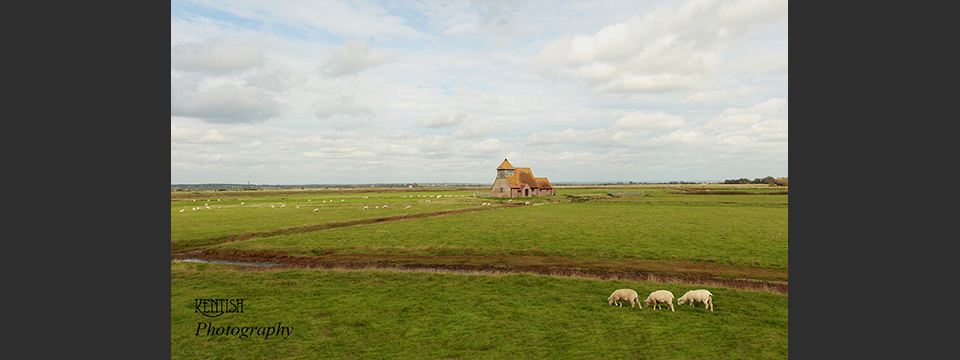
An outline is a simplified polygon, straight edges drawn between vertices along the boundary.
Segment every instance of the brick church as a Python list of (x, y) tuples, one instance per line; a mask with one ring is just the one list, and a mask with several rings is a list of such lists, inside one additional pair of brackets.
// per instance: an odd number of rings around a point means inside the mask
[(547, 178), (543, 177), (538, 178), (534, 177), (532, 171), (527, 167), (514, 167), (505, 159), (497, 169), (497, 177), (493, 185), (491, 195), (494, 197), (527, 197), (532, 196), (555, 195), (555, 192)]

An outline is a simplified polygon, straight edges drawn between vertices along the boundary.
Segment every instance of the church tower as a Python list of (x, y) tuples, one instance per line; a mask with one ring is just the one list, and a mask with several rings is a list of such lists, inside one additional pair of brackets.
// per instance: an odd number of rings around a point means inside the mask
[(509, 176), (514, 176), (515, 169), (505, 158), (504, 161), (498, 166), (497, 171), (497, 179), (504, 179)]

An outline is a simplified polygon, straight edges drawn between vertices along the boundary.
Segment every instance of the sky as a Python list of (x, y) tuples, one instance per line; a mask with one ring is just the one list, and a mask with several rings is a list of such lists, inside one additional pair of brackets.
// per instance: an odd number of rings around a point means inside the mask
[(492, 183), (503, 159), (554, 182), (628, 182), (717, 181), (743, 178), (788, 177), (788, 1), (617, 1), (332, 1), (174, 0), (171, 6), (171, 184), (237, 183), (242, 184)]

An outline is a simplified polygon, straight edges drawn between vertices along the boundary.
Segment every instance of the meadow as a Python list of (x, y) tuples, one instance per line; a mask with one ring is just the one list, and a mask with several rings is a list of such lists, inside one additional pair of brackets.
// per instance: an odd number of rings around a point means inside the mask
[[(457, 274), (371, 270), (263, 269), (228, 265), (171, 261), (171, 351), (174, 358), (532, 358), (595, 358), (785, 358), (787, 354), (787, 295), (700, 285), (715, 294), (715, 312), (685, 305), (673, 311), (609, 307), (605, 299), (616, 288), (632, 288), (644, 298), (653, 290), (668, 289), (677, 297), (694, 288), (690, 284), (514, 274)], [(503, 266), (519, 264), (670, 274), (671, 269), (699, 263), (712, 277), (739, 276), (751, 269), (762, 280), (787, 281), (788, 262), (787, 199), (785, 189), (762, 186), (624, 186), (628, 191), (642, 190), (644, 196), (613, 197), (608, 194), (617, 187), (594, 188), (582, 187), (559, 188), (555, 196), (514, 199), (474, 198), (472, 192), (485, 189), (296, 190), (171, 192), (171, 255), (196, 250), (249, 254), (275, 253), (298, 259), (384, 259), (431, 264), (462, 263)], [(200, 321), (244, 326), (281, 322), (296, 329), (284, 340), (195, 335)], [(194, 298), (246, 298), (246, 312), (209, 319), (194, 313)]]
[[(778, 359), (787, 357), (788, 320), (788, 297), (764, 292), (740, 291), (707, 287), (716, 298), (713, 312), (700, 305), (675, 305), (675, 310), (608, 306), (606, 298), (613, 289), (631, 288), (644, 295), (664, 288), (679, 296), (691, 288), (679, 285), (521, 275), (468, 275), (367, 270), (311, 270), (251, 271), (228, 265), (179, 262), (171, 264), (171, 358), (239, 359), (243, 358), (422, 359), (587, 359), (591, 358), (662, 359), (708, 358), (717, 359)], [(272, 326), (278, 323), (291, 328), (288, 337), (272, 336), (208, 335), (201, 322), (217, 327)], [(195, 298), (243, 298), (243, 313), (227, 313), (212, 319), (195, 313)]]

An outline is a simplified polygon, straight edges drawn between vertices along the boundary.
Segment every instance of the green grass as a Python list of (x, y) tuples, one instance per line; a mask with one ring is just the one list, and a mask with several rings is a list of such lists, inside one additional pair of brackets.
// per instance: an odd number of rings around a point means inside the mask
[(561, 203), (487, 211), (432, 218), (353, 227), (308, 233), (276, 236), (215, 246), (222, 249), (286, 251), (294, 255), (315, 254), (320, 248), (325, 253), (403, 253), (432, 255), (451, 254), (496, 255), (504, 253), (532, 252), (545, 255), (582, 258), (621, 258), (709, 262), (781, 270), (788, 270), (788, 256), (787, 207), (763, 204), (710, 204), (622, 202), (588, 202), (584, 203)]
[[(358, 219), (395, 216), (405, 214), (416, 215), (476, 207), (482, 203), (476, 199), (464, 197), (450, 198), (405, 198), (401, 195), (356, 194), (348, 196), (301, 196), (265, 197), (249, 199), (244, 198), (220, 201), (171, 201), (171, 241), (175, 242), (180, 241), (230, 235), (239, 233), (335, 222), (340, 222)], [(376, 209), (385, 205), (389, 206), (385, 209)], [(194, 207), (204, 208), (194, 211)], [(212, 208), (207, 211), (206, 204)], [(411, 209), (404, 209), (409, 205)], [(319, 212), (312, 211), (319, 208)]]
[[(633, 288), (644, 298), (653, 290), (666, 289), (679, 296), (691, 288), (681, 285), (515, 275), (471, 275), (377, 271), (298, 270), (245, 271), (226, 265), (171, 262), (171, 358), (235, 359), (244, 358), (409, 359), (527, 359), (532, 358), (577, 359), (591, 358), (660, 359), (706, 358), (721, 359), (776, 359), (788, 357), (788, 297), (769, 293), (708, 288), (715, 296), (715, 311), (711, 312), (701, 307), (677, 306), (676, 311), (611, 307), (605, 300), (615, 288)], [(288, 338), (271, 338), (195, 335), (200, 321), (220, 326), (293, 326), (293, 332)], [(196, 298), (244, 298), (244, 313), (223, 315), (212, 319), (193, 312)]]

